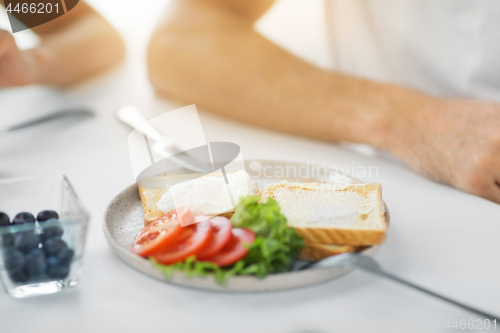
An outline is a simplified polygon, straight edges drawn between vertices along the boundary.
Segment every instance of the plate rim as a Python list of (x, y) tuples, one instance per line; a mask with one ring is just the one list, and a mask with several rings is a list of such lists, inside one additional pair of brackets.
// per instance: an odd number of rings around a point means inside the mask
[[(121, 199), (129, 194), (129, 192), (135, 191), (138, 197), (137, 187), (137, 183), (133, 183), (122, 190), (108, 203), (104, 212), (102, 220), (102, 228), (107, 242), (113, 253), (123, 262), (128, 266), (139, 272), (148, 276), (169, 284), (185, 288), (216, 292), (238, 293), (259, 292), (264, 292), (295, 289), (314, 285), (330, 281), (343, 276), (354, 270), (350, 268), (345, 267), (345, 272), (333, 277), (318, 282), (282, 288), (277, 288), (269, 289), (265, 288), (257, 290), (237, 290), (228, 288), (227, 285), (219, 285), (215, 280), (213, 275), (202, 277), (197, 276), (187, 277), (183, 271), (174, 271), (171, 278), (168, 279), (146, 259), (133, 254), (118, 243), (113, 237), (108, 227), (108, 219), (112, 212), (114, 206), (118, 204)], [(281, 277), (294, 276), (306, 271), (290, 271), (286, 272), (274, 273), (262, 278), (254, 276), (240, 276), (236, 275), (229, 278), (228, 282), (237, 280), (257, 283), (261, 283), (265, 280), (270, 278), (272, 279)], [(209, 288), (201, 286), (183, 284), (174, 281), (175, 278), (188, 279), (201, 279), (205, 280), (209, 279), (217, 284), (217, 288)], [(252, 163), (276, 164), (279, 163), (291, 165), (302, 166), (307, 164), (292, 161), (266, 160), (245, 160), (245, 169)], [(317, 164), (318, 167), (325, 167), (339, 175), (347, 178), (356, 183), (364, 183), (359, 180), (343, 173), (328, 166)], [(363, 251), (368, 255), (373, 257), (378, 251), (383, 244), (372, 246)], [(382, 200), (386, 220), (388, 227), (390, 223), (390, 213), (385, 201)], [(333, 269), (330, 267), (323, 267), (312, 270), (323, 271)], [(129, 261), (132, 260), (134, 264)]]

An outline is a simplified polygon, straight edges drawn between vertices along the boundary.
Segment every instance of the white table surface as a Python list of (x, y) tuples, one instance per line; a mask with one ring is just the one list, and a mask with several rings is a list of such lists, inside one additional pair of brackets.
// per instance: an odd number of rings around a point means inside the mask
[[(101, 226), (104, 209), (117, 193), (134, 182), (128, 156), (127, 139), (130, 130), (115, 119), (113, 110), (124, 104), (135, 104), (151, 117), (185, 105), (174, 101), (156, 99), (148, 84), (141, 53), (132, 51), (127, 64), (114, 71), (74, 88), (64, 91), (35, 87), (0, 91), (0, 124), (10, 123), (60, 107), (71, 105), (88, 105), (96, 112), (96, 117), (82, 122), (62, 121), (48, 124), (0, 138), (0, 178), (63, 172), (68, 176), (91, 215), (84, 260), (84, 274), (80, 285), (72, 291), (51, 296), (20, 300), (11, 299), (5, 294), (0, 294), (0, 332), (256, 332), (339, 332), (449, 332), (444, 326), (447, 320), (478, 319), (476, 316), (424, 295), (358, 271), (333, 281), (302, 289), (261, 294), (221, 294), (185, 289), (157, 281), (133, 270), (113, 255), (104, 238)], [(221, 118), (199, 110), (207, 139), (234, 142), (241, 146), (245, 159), (270, 159), (323, 164), (358, 171), (363, 167), (376, 166), (379, 173), (362, 179), (383, 184), (383, 196), (391, 212), (392, 220), (387, 240), (376, 258), (389, 271), (449, 296), (500, 315), (500, 268), (499, 262), (500, 206), (425, 179), (403, 166), (378, 156), (363, 156), (341, 146), (263, 130)], [(356, 331), (354, 323), (365, 325)]]

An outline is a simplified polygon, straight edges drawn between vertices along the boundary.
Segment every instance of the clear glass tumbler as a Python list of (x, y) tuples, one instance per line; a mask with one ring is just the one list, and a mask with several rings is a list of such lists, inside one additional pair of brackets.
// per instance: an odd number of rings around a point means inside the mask
[[(61, 174), (0, 180), (0, 212), (6, 213), (10, 218), (11, 224), (6, 226), (0, 226), (0, 278), (7, 293), (14, 298), (22, 298), (55, 293), (74, 287), (78, 284), (81, 276), (81, 263), (89, 215), (80, 202), (67, 178)], [(52, 210), (58, 212), (59, 218), (37, 223), (12, 224), (13, 217), (20, 212), (28, 212), (37, 217), (38, 213), (45, 210)]]

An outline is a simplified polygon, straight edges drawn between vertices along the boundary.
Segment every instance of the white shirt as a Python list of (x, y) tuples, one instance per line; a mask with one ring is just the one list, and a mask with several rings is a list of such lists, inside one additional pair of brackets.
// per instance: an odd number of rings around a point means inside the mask
[(330, 41), (336, 69), (342, 72), (380, 81), (389, 82), (414, 88), (433, 95), (446, 97), (500, 100), (500, 0), (325, 0)]

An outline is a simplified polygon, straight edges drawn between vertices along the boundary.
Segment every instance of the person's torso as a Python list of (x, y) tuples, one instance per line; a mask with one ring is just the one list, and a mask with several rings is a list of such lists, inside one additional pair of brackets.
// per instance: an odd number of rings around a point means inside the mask
[(450, 97), (475, 98), (500, 100), (500, 1), (496, 0), (325, 0), (329, 27), (330, 39), (336, 70), (380, 81), (395, 83), (414, 88), (434, 95)]

